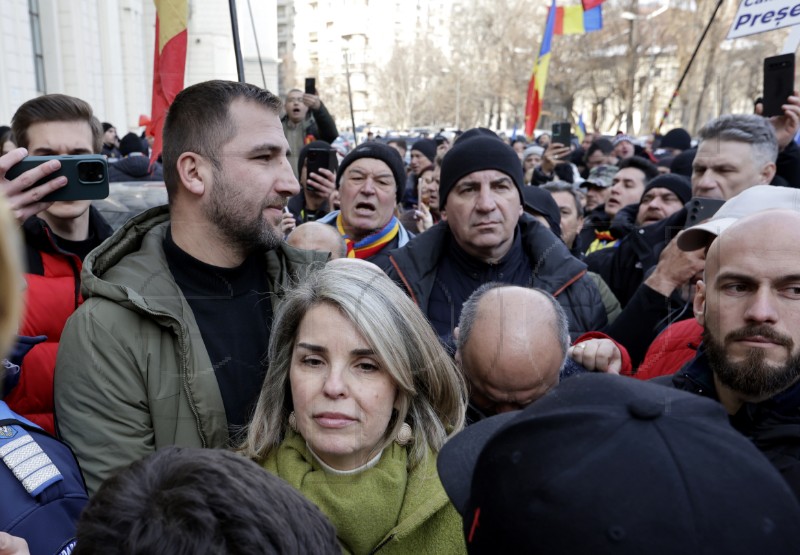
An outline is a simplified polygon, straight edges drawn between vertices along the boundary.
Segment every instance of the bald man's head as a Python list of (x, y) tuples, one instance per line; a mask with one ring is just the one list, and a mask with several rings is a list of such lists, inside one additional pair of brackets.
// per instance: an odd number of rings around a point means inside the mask
[[(742, 218), (721, 233), (709, 247), (703, 281), (699, 282), (694, 304), (695, 316), (704, 329), (704, 341), (712, 370), (719, 383), (737, 396), (738, 401), (758, 402), (788, 388), (800, 379), (800, 212), (780, 209), (764, 211)], [(729, 411), (736, 410), (737, 404), (727, 404)]]
[(533, 402), (558, 383), (559, 373), (564, 363), (569, 345), (569, 337), (566, 314), (556, 300), (545, 291), (490, 283), (481, 287), (465, 302), (459, 323), (456, 356), (470, 385), (472, 404), (486, 415), (519, 409)]
[(307, 222), (297, 227), (288, 237), (285, 241), (291, 246), (302, 249), (330, 252), (333, 259), (346, 257), (346, 245), (344, 240), (335, 227), (317, 222)]

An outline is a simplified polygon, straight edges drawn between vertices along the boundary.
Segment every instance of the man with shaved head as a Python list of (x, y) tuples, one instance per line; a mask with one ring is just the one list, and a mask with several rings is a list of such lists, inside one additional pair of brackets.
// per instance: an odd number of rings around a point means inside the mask
[(307, 222), (297, 227), (287, 238), (286, 241), (290, 246), (300, 249), (313, 250), (327, 252), (331, 253), (331, 259), (342, 258), (346, 256), (347, 250), (345, 241), (334, 227), (317, 222)]
[(731, 219), (708, 222), (721, 231), (708, 249), (703, 280), (698, 282), (694, 305), (695, 318), (704, 328), (702, 345), (697, 356), (672, 378), (672, 386), (720, 401), (729, 414), (733, 426), (754, 442), (775, 465), (796, 493), (800, 495), (800, 214), (796, 210), (765, 210), (738, 220)]
[(467, 414), (469, 424), (496, 414), (523, 408), (538, 399), (558, 383), (560, 371), (564, 366), (570, 341), (567, 318), (563, 309), (553, 296), (541, 290), (500, 284), (494, 281), (477, 289), (464, 304), (456, 333), (457, 345), (456, 358), (464, 373), (470, 388), (470, 399)]

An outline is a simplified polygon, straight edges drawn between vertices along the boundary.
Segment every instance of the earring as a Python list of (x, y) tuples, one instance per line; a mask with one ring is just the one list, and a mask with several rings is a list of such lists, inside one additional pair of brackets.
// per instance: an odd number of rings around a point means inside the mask
[(293, 411), (289, 414), (288, 419), (288, 424), (291, 430), (295, 432), (296, 434), (298, 431), (297, 424), (297, 420), (294, 411)]
[(404, 422), (401, 427), (396, 436), (395, 441), (398, 445), (403, 446), (407, 445), (412, 442), (413, 438), (413, 434), (411, 426), (407, 423)]

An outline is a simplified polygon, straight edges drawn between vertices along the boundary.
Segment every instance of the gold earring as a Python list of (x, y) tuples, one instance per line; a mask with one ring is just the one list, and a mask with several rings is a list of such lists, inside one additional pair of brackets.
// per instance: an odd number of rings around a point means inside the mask
[(294, 411), (293, 411), (289, 414), (288, 419), (288, 424), (291, 430), (295, 432), (296, 434), (298, 431), (297, 424), (297, 420)]
[(396, 436), (395, 441), (398, 445), (403, 446), (407, 445), (412, 442), (413, 438), (413, 434), (411, 426), (407, 423), (404, 422), (401, 427)]

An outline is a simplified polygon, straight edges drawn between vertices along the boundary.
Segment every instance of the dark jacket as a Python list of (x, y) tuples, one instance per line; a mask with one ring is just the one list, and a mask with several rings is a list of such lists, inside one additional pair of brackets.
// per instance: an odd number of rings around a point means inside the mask
[(581, 253), (585, 253), (587, 249), (595, 239), (595, 231), (601, 231), (610, 229), (611, 219), (605, 212), (603, 204), (593, 210), (585, 214), (584, 219), (584, 225), (581, 231), (576, 238), (574, 248), (579, 249)]
[[(779, 471), (798, 497), (800, 496), (800, 381), (786, 390), (760, 403), (746, 403), (730, 419), (732, 426), (749, 439), (760, 449)], [(709, 362), (702, 345), (697, 356), (671, 378), (671, 385), (677, 389), (692, 392), (714, 400), (719, 400)], [(662, 383), (666, 383), (663, 378), (655, 378)]]
[[(47, 340), (35, 345), (25, 358), (18, 383), (5, 400), (11, 409), (40, 426), (51, 434), (55, 433), (53, 418), (53, 383), (56, 358), (61, 334), (67, 320), (82, 302), (80, 291), (80, 273), (83, 266), (79, 256), (61, 249), (56, 243), (53, 233), (44, 220), (34, 216), (25, 221), (23, 226), (28, 272), (25, 277), (27, 287), (25, 292), (26, 306), (19, 334), (26, 336), (47, 336)], [(95, 208), (90, 206), (89, 219), (90, 236), (95, 237), (98, 245), (112, 234), (112, 230)]]
[(155, 162), (151, 169), (150, 160), (147, 156), (128, 156), (116, 162), (108, 164), (109, 178), (109, 182), (142, 181), (163, 181), (163, 171), (160, 163)]
[(322, 204), (320, 208), (315, 211), (308, 210), (306, 207), (305, 192), (301, 190), (298, 194), (290, 198), (287, 204), (287, 207), (294, 217), (297, 226), (307, 222), (316, 221), (320, 219), (329, 213), (329, 206), (327, 201)]
[[(586, 266), (570, 254), (564, 243), (547, 228), (528, 215), (523, 215), (519, 220), (518, 231), (521, 235), (523, 249), (533, 265), (529, 286), (542, 289), (552, 294), (557, 298), (567, 314), (571, 336), (575, 338), (586, 331), (597, 330), (604, 326), (607, 320), (605, 309), (596, 285), (586, 274)], [(439, 263), (444, 253), (444, 247), (452, 237), (449, 227), (446, 222), (441, 222), (412, 240), (407, 245), (389, 253), (390, 266), (385, 269), (388, 275), (404, 288), (424, 313), (428, 315), (431, 293), (436, 280)]]

